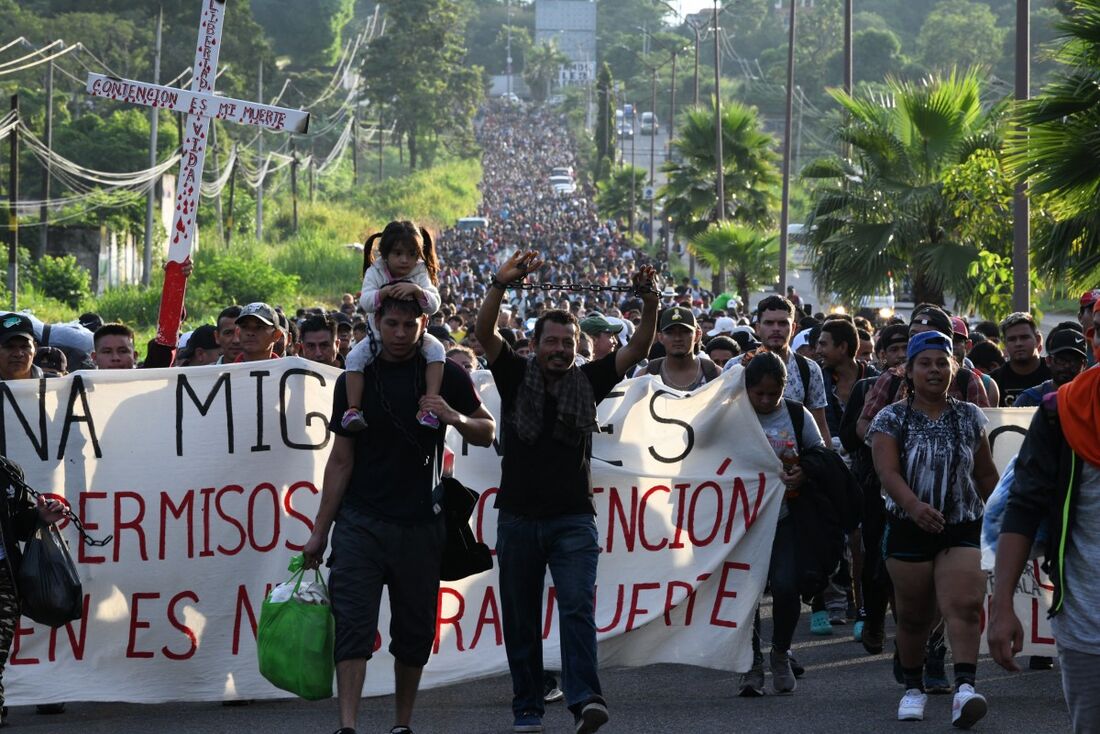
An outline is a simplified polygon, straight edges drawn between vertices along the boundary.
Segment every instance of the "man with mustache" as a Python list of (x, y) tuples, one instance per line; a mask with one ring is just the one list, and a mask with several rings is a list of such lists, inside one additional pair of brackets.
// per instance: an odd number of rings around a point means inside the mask
[(505, 646), (513, 683), (514, 733), (541, 733), (544, 708), (542, 633), (544, 577), (548, 566), (555, 586), (560, 622), (564, 691), (578, 734), (591, 734), (609, 720), (598, 677), (594, 593), (599, 547), (594, 515), (590, 470), (592, 435), (597, 431), (596, 406), (633, 367), (648, 354), (655, 336), (658, 296), (655, 270), (644, 267), (632, 277), (644, 304), (642, 320), (627, 346), (577, 368), (574, 363), (579, 332), (578, 320), (569, 311), (549, 310), (536, 321), (532, 341), (533, 357), (519, 358), (496, 330), (500, 305), (509, 286), (543, 265), (536, 252), (516, 252), (496, 273), (477, 318), (476, 331), (500, 394), (502, 418), (502, 476), (495, 506), (498, 510), (497, 549)]

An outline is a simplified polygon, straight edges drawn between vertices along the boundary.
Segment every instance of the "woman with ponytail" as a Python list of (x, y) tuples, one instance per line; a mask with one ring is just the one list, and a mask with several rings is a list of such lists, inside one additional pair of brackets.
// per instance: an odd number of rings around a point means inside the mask
[[(384, 299), (416, 300), (426, 316), (439, 310), (441, 301), (437, 285), (438, 265), (432, 239), (427, 230), (409, 221), (391, 221), (382, 232), (370, 235), (364, 245), (364, 263), (360, 305), (372, 318)], [(345, 430), (360, 431), (367, 427), (360, 407), (364, 382), (363, 370), (376, 358), (380, 347), (375, 336), (378, 332), (378, 325), (368, 322), (368, 338), (357, 344), (346, 357), (347, 376), (346, 381), (348, 407), (340, 423)], [(421, 353), (427, 363), (425, 371), (425, 395), (438, 397), (442, 384), (446, 352), (441, 342), (425, 332), (421, 346)], [(433, 428), (440, 428), (439, 419), (432, 412), (420, 410), (416, 419), (423, 425)], [(376, 242), (378, 251), (377, 260), (375, 253)]]
[(955, 678), (952, 724), (967, 729), (986, 714), (986, 699), (974, 691), (980, 634), (980, 618), (986, 590), (986, 576), (980, 565), (980, 533), (985, 501), (999, 479), (984, 429), (987, 419), (979, 407), (947, 396), (958, 367), (954, 360), (952, 338), (935, 330), (916, 334), (908, 341), (906, 374), (908, 398), (887, 407), (876, 416), (868, 431), (875, 467), (886, 493), (887, 525), (883, 541), (884, 555), (895, 590), (897, 614), (897, 644), (906, 690), (897, 710), (899, 721), (923, 720), (927, 697), (924, 691), (923, 666), (926, 641), (938, 608), (942, 614), (953, 654)]

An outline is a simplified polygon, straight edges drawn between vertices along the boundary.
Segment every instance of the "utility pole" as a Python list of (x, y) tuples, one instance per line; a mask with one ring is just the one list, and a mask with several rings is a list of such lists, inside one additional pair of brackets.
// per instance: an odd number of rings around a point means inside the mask
[(378, 139), (378, 181), (382, 181), (384, 177), (384, 153), (383, 120), (382, 112), (380, 108), (376, 131)]
[(237, 146), (234, 144), (231, 154), (232, 158), (232, 169), (230, 174), (229, 185), (228, 215), (225, 227), (225, 246), (227, 250), (230, 244), (234, 226), (235, 183), (238, 164)]
[(295, 143), (292, 139), (290, 143), (291, 149), (291, 171), (290, 171), (292, 195), (292, 226), (293, 232), (298, 233), (298, 174), (299, 160)]
[[(40, 240), (37, 255), (37, 259), (47, 254), (48, 242), (48, 203), (51, 193), (52, 164), (51, 159), (47, 157), (42, 189), (42, 203), (40, 209)], [(53, 118), (53, 101), (54, 89), (53, 85), (54, 63), (51, 59), (47, 67), (46, 82), (45, 143), (48, 151), (52, 154)]]
[(693, 105), (699, 107), (699, 78), (700, 48), (701, 40), (699, 27), (692, 23), (691, 26), (693, 30), (695, 38), (694, 69), (694, 88)]
[(853, 0), (844, 0), (844, 91), (850, 96), (853, 92), (854, 83), (853, 68)]
[(353, 179), (354, 185), (357, 189), (360, 183), (359, 164), (359, 126), (357, 114), (352, 121), (352, 145), (353, 151), (352, 155), (353, 171)]
[[(1013, 294), (1013, 307), (1015, 311), (1030, 312), (1030, 266), (1029, 257), (1030, 223), (1030, 208), (1026, 183), (1021, 182), (1016, 185), (1014, 196)], [(1017, 100), (1027, 100), (1030, 96), (1030, 0), (1017, 0), (1015, 79), (1015, 96)]]
[(654, 119), (649, 140), (650, 145), (649, 168), (649, 187), (651, 195), (649, 199), (649, 233), (648, 238), (651, 248), (655, 241), (654, 221), (655, 211), (655, 154), (656, 140), (659, 125), (656, 119), (656, 101), (657, 65), (651, 68), (651, 111)]
[[(17, 310), (18, 274), (17, 258), (19, 238), (17, 207), (18, 203), (19, 173), (19, 126), (12, 127), (10, 136), (9, 195), (9, 229), (10, 235), (8, 255), (8, 274), (7, 283), (11, 296), (11, 311)], [(15, 114), (14, 119), (18, 124), (19, 118), (19, 96), (17, 92), (11, 96), (11, 109)]]
[[(638, 132), (634, 128), (634, 119), (637, 115), (637, 111), (632, 106), (631, 128), (632, 132), (631, 139), (631, 164), (632, 168), (630, 181), (631, 185), (631, 203), (629, 221), (629, 232), (632, 239), (635, 233), (636, 205), (636, 170), (635, 139)], [(624, 105), (624, 121), (625, 119), (625, 103)]]
[[(147, 196), (146, 209), (146, 216), (143, 245), (143, 266), (141, 282), (143, 286), (149, 286), (151, 281), (153, 246), (153, 233), (157, 192), (160, 182), (158, 181), (151, 186)], [(156, 166), (157, 158), (159, 113), (157, 108), (150, 108), (150, 141), (149, 164), (151, 169)], [(160, 66), (162, 45), (163, 11), (162, 6), (158, 12), (158, 17), (156, 30), (153, 81), (154, 85), (160, 83)], [(182, 134), (179, 139), (182, 147)]]
[(783, 173), (780, 227), (779, 277), (778, 290), (780, 294), (786, 293), (787, 281), (787, 258), (789, 238), (789, 211), (791, 164), (791, 147), (794, 85), (794, 54), (796, 34), (796, 10), (797, 0), (789, 0), (790, 4), (786, 101), (783, 158)]
[[(724, 156), (722, 136), (723, 132), (721, 107), (720, 76), (721, 61), (719, 39), (719, 17), (718, 0), (714, 0), (713, 11), (714, 35), (715, 108), (715, 141), (717, 206), (716, 220), (719, 224), (724, 222), (726, 204), (724, 186)], [(715, 275), (715, 286), (718, 293), (725, 290), (725, 266), (720, 266)]]
[(311, 153), (309, 161), (308, 174), (308, 178), (309, 200), (310, 204), (313, 204), (315, 200), (315, 158)]
[(511, 50), (511, 33), (512, 11), (511, 0), (507, 0), (507, 14), (506, 37), (506, 90), (508, 95), (511, 95), (513, 91), (512, 86), (512, 66), (513, 60)]
[[(258, 154), (258, 163), (260, 172), (256, 195), (256, 241), (263, 241), (263, 218), (264, 180), (266, 169), (264, 155), (263, 131), (261, 127), (257, 132)], [(263, 65), (262, 60), (259, 65), (258, 78), (258, 94), (257, 99), (263, 103)]]
[(794, 157), (794, 170), (801, 171), (802, 151), (802, 138), (804, 110), (805, 95), (800, 86), (795, 86), (799, 101), (797, 130)]

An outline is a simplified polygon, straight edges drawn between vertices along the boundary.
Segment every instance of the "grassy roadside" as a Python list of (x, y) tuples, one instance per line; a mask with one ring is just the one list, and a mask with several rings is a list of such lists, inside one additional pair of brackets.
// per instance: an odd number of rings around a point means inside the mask
[[(454, 160), (415, 173), (368, 184), (345, 193), (331, 190), (329, 201), (299, 202), (297, 234), (291, 231), (291, 203), (288, 196), (278, 196), (268, 202), (266, 239), (263, 243), (248, 235), (235, 235), (230, 247), (226, 249), (213, 227), (200, 230), (200, 249), (193, 255), (195, 270), (188, 287), (186, 330), (212, 321), (226, 304), (264, 300), (291, 312), (298, 307), (335, 306), (343, 293), (357, 291), (361, 279), (362, 255), (347, 244), (361, 242), (367, 233), (380, 230), (390, 219), (413, 219), (435, 231), (453, 224), (457, 218), (474, 214), (480, 200), (481, 164), (476, 160)], [(139, 346), (154, 335), (163, 275), (156, 270), (151, 287), (129, 286), (114, 288), (97, 297), (86, 298), (75, 308), (42, 294), (29, 283), (21, 286), (18, 307), (49, 323), (71, 321), (84, 311), (96, 311), (106, 320), (116, 320), (131, 325), (138, 333)]]

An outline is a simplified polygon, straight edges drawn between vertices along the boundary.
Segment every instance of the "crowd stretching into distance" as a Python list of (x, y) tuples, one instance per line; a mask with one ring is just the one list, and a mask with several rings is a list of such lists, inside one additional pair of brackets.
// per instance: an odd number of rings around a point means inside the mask
[[(77, 323), (45, 325), (25, 314), (0, 315), (0, 380), (58, 377), (77, 370), (201, 366), (298, 356), (340, 369), (329, 426), (335, 435), (313, 533), (305, 547), (307, 566), (330, 565), (341, 727), (336, 734), (354, 734), (366, 664), (372, 655), (382, 587), (389, 587), (396, 694), (395, 734), (409, 734), (420, 672), (430, 657), (436, 618), (443, 520), (432, 510), (448, 425), (476, 446), (500, 439), (503, 449), (496, 548), (505, 646), (513, 685), (513, 732), (541, 732), (547, 704), (563, 699), (578, 734), (594, 733), (612, 717), (599, 681), (593, 596), (599, 552), (589, 470), (597, 404), (623, 379), (647, 375), (687, 394), (741, 366), (746, 396), (783, 468), (779, 476), (784, 488), (767, 577), (773, 617), (769, 631), (755, 615), (752, 668), (743, 672), (732, 695), (753, 698), (772, 692), (794, 694), (803, 671), (790, 649), (807, 600), (812, 635), (852, 634), (868, 655), (893, 650), (899, 721), (923, 720), (930, 694), (949, 694), (952, 724), (969, 729), (991, 705), (978, 691), (979, 626), (988, 586), (980, 551), (987, 502), (1001, 496), (988, 645), (996, 662), (1013, 671), (1023, 635), (1012, 606), (1012, 592), (1036, 541), (1055, 590), (1052, 612), (1066, 700), (1076, 732), (1100, 731), (1100, 704), (1093, 672), (1100, 661), (1100, 590), (1088, 580), (1100, 557), (1100, 372), (1092, 368), (1100, 351), (1100, 290), (1081, 295), (1079, 316), (1044, 334), (1029, 313), (1006, 313), (1000, 322), (971, 323), (938, 304), (916, 304), (909, 319), (814, 313), (792, 289), (747, 305), (686, 278), (674, 283), (659, 275), (668, 265), (633, 248), (617, 223), (600, 219), (587, 188), (562, 196), (545, 183), (550, 171), (575, 165), (564, 123), (554, 111), (491, 103), (477, 120), (484, 172), (479, 222), (433, 234), (411, 221), (397, 221), (366, 239), (362, 288), (343, 295), (339, 310), (301, 309), (292, 314), (267, 303), (227, 304), (216, 321), (184, 334), (175, 350), (151, 343), (140, 355), (131, 328), (88, 312)], [(983, 408), (1038, 406), (1021, 451), (1002, 478), (993, 463)], [(543, 584), (549, 568), (560, 610), (562, 670), (546, 671), (542, 656)], [(56, 520), (57, 508), (15, 497), (0, 518), (7, 558), (18, 559), (16, 543), (34, 512)], [(478, 399), (469, 373), (489, 369), (501, 398), (501, 416), (492, 417)], [(14, 627), (10, 574), (0, 572), (0, 650), (9, 650)], [(1030, 658), (1032, 669), (1052, 668), (1051, 658)], [(895, 621), (894, 640), (888, 640), (888, 615)]]

